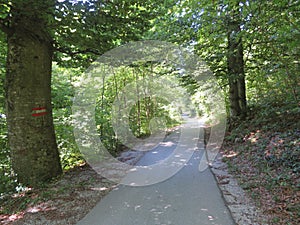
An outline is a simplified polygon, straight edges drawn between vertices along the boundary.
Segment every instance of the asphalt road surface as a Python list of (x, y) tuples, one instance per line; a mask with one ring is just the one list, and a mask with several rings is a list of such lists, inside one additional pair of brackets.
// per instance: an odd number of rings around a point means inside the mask
[[(204, 153), (202, 137), (203, 132), (194, 119), (187, 119), (185, 135), (189, 135), (190, 139), (185, 136), (183, 141), (182, 136), (182, 131), (178, 130), (167, 136), (157, 147), (150, 151), (146, 152), (137, 165), (142, 167), (155, 166), (155, 174), (139, 174), (135, 177), (129, 179), (145, 180), (149, 179), (149, 185), (145, 186), (134, 186), (120, 185), (101, 200), (82, 220), (78, 222), (78, 225), (214, 225), (231, 225), (235, 224), (222, 197), (214, 177), (209, 168), (202, 172), (198, 170), (199, 163)], [(163, 165), (156, 167), (161, 162), (169, 158), (174, 159), (175, 165), (182, 161), (182, 166), (177, 167), (176, 171), (173, 176), (170, 168)], [(194, 146), (194, 139), (198, 139), (198, 143)], [(194, 131), (200, 129), (200, 134)], [(187, 151), (182, 153), (182, 149), (187, 149)], [(168, 164), (172, 164), (169, 160)]]

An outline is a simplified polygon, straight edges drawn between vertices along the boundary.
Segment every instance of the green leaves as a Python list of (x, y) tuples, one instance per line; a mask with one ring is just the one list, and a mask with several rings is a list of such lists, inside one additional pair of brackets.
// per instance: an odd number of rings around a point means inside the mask
[(300, 76), (299, 72), (300, 32), (298, 27), (300, 15), (299, 14), (300, 10), (298, 1), (279, 0), (275, 1), (238, 1), (234, 0), (218, 1), (182, 1), (174, 5), (166, 16), (155, 20), (155, 31), (152, 33), (153, 37), (175, 42), (185, 46), (192, 46), (195, 52), (203, 58), (208, 64), (222, 86), (226, 86), (229, 75), (227, 71), (227, 55), (228, 36), (227, 32), (229, 19), (235, 17), (233, 10), (238, 10), (241, 16), (240, 26), (241, 30), (238, 34), (237, 38), (242, 38), (243, 40), (246, 79), (247, 85), (247, 95), (250, 102), (264, 101), (265, 96), (271, 95), (275, 98), (287, 99), (295, 103), (299, 101), (299, 83)]
[(1, 19), (5, 19), (7, 16), (9, 12), (10, 8), (9, 4), (6, 2), (0, 1), (0, 17)]
[[(54, 37), (56, 44), (56, 49), (65, 54), (71, 55), (72, 59), (72, 64), (75, 66), (81, 65), (86, 66), (92, 62), (95, 58), (116, 46), (130, 41), (141, 40), (144, 34), (151, 26), (151, 21), (164, 11), (161, 6), (163, 3), (156, 3), (150, 0), (142, 1), (132, 0), (134, 1), (105, 1), (91, 0), (89, 1), (69, 1), (57, 2), (55, 16), (56, 20), (52, 28)], [(64, 56), (58, 53), (56, 59), (60, 63), (66, 65), (66, 63), (61, 60)]]

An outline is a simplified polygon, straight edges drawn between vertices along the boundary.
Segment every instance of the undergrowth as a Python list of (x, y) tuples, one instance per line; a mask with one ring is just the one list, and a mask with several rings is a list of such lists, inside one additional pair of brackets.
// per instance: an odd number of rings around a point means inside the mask
[(223, 147), (225, 154), (225, 160), (228, 164), (230, 169), (239, 180), (241, 185), (255, 201), (262, 210), (269, 218), (269, 224), (300, 224), (300, 139), (300, 110), (298, 105), (286, 104), (269, 104), (253, 108), (252, 109), (246, 121), (240, 122), (236, 122), (233, 129), (227, 133)]

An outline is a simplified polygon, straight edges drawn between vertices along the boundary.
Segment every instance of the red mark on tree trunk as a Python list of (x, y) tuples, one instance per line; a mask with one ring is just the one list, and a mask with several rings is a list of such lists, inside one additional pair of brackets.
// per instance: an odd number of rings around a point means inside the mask
[(33, 108), (32, 111), (32, 116), (37, 117), (38, 116), (42, 116), (46, 114), (47, 114), (47, 112), (46, 107), (36, 107), (38, 108)]

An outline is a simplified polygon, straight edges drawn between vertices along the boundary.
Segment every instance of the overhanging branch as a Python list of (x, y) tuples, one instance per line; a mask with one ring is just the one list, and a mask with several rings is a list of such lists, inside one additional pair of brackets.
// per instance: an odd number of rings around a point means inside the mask
[(80, 54), (84, 54), (91, 53), (97, 55), (101, 55), (99, 51), (93, 49), (89, 49), (79, 50), (74, 51), (67, 47), (60, 46), (56, 41), (54, 44), (54, 50), (68, 55), (72, 57), (73, 56), (75, 56)]

